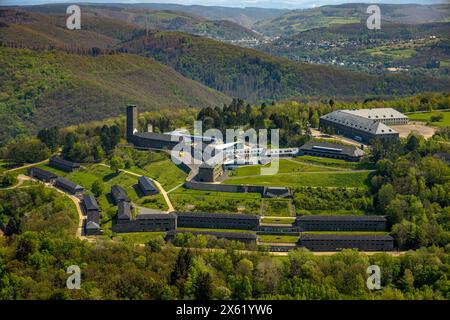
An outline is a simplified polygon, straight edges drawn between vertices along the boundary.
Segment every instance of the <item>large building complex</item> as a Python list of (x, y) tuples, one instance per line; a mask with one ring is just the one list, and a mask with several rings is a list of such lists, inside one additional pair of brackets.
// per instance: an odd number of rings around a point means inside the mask
[(383, 108), (381, 109), (342, 110), (337, 110), (320, 117), (319, 127), (322, 129), (332, 129), (334, 133), (343, 135), (358, 141), (370, 143), (376, 138), (377, 138), (383, 141), (389, 141), (398, 140), (399, 136), (399, 133), (387, 125), (400, 124), (405, 124), (408, 122), (408, 118), (392, 108)]

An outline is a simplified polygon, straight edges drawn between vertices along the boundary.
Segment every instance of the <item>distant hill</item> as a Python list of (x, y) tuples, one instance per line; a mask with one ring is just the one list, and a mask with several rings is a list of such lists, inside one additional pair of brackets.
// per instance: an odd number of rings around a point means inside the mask
[(122, 54), (93, 56), (72, 54), (55, 51), (36, 52), (25, 49), (0, 48), (0, 121), (1, 125), (0, 136), (0, 145), (10, 139), (46, 126), (57, 125), (62, 126), (103, 119), (123, 114), (125, 105), (131, 102), (139, 105), (142, 110), (155, 110), (163, 108), (219, 106), (231, 100), (225, 95), (182, 76), (172, 69), (157, 62), (150, 58)]
[[(332, 6), (328, 5), (310, 9), (294, 10), (288, 12), (274, 19), (269, 19), (257, 22), (254, 26), (255, 29), (265, 34), (275, 36), (288, 36), (305, 30), (333, 25), (344, 24), (352, 24), (363, 21), (362, 28), (366, 26), (365, 22), (369, 15), (366, 11), (369, 4), (365, 3), (357, 4), (345, 4)], [(446, 4), (427, 5), (411, 4), (378, 4), (380, 8), (381, 12), (382, 21), (398, 24), (419, 24), (435, 22), (441, 22), (449, 20), (450, 5)]]
[(255, 102), (268, 99), (279, 99), (298, 96), (335, 96), (360, 97), (375, 95), (403, 95), (412, 94), (422, 91), (441, 91), (450, 89), (450, 79), (417, 78), (400, 75), (372, 76), (361, 73), (356, 73), (332, 67), (292, 62), (286, 59), (271, 56), (254, 50), (237, 47), (209, 39), (173, 32), (153, 32), (147, 36), (143, 36), (124, 42), (119, 46), (123, 52), (138, 54), (155, 58), (159, 61), (172, 67), (187, 77), (193, 79), (230, 96), (243, 98)]
[(252, 7), (239, 8), (235, 7), (210, 6), (194, 5), (165, 4), (161, 3), (139, 3), (137, 4), (108, 4), (108, 6), (141, 9), (168, 10), (188, 13), (203, 17), (210, 20), (226, 20), (234, 22), (246, 27), (249, 28), (257, 21), (264, 20), (273, 19), (289, 11), (285, 9), (260, 8)]
[[(189, 11), (163, 10), (159, 10), (149, 9), (145, 6), (118, 5), (114, 6), (97, 4), (83, 4), (82, 7), (83, 18), (93, 19), (100, 18), (114, 19), (118, 22), (123, 21), (128, 24), (146, 28), (162, 30), (186, 32), (192, 34), (205, 36), (221, 40), (231, 40), (250, 39), (257, 38), (258, 34), (243, 26), (228, 19), (209, 19)], [(58, 4), (46, 5), (21, 7), (21, 10), (25, 10), (29, 12), (51, 15), (65, 15), (66, 5)], [(84, 20), (82, 27), (84, 29)]]
[(101, 19), (93, 17), (83, 17), (83, 29), (75, 31), (66, 29), (66, 23), (67, 15), (63, 14), (51, 14), (37, 13), (13, 9), (0, 9), (0, 42), (31, 48), (35, 47), (52, 46), (59, 48), (78, 48), (82, 47), (89, 48), (95, 47), (102, 48), (112, 47), (120, 42), (131, 38), (144, 30), (136, 26), (123, 21), (106, 17)]

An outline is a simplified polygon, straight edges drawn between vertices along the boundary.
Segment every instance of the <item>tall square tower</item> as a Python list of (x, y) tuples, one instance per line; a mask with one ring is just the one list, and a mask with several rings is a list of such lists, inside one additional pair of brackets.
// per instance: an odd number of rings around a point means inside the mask
[(126, 130), (127, 141), (128, 140), (130, 140), (134, 134), (138, 132), (138, 109), (136, 105), (129, 105), (127, 108)]

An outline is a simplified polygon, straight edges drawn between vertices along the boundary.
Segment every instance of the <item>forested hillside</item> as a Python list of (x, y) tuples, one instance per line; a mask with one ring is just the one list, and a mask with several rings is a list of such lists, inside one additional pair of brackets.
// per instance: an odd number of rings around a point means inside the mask
[(364, 97), (370, 95), (403, 95), (412, 94), (423, 91), (444, 91), (450, 89), (450, 80), (434, 78), (417, 78), (400, 75), (372, 76), (360, 73), (355, 73), (331, 67), (299, 63), (280, 58), (274, 57), (252, 50), (225, 44), (209, 39), (173, 32), (158, 32), (154, 31), (147, 36), (141, 36), (129, 41), (121, 43), (119, 47), (122, 52), (137, 54), (153, 58), (172, 67), (187, 77), (198, 81), (230, 96), (246, 99), (252, 102), (268, 99), (278, 100), (289, 97), (304, 96), (331, 96)]
[(142, 110), (155, 110), (168, 107), (172, 108), (192, 106), (199, 107), (220, 105), (230, 100), (225, 95), (186, 78), (171, 69), (151, 59), (132, 55), (117, 54), (95, 56), (95, 52), (90, 55), (69, 54), (57, 51), (45, 51), (41, 52), (24, 49), (0, 48), (0, 120), (2, 127), (0, 134), (0, 144), (15, 137), (33, 132), (39, 128), (54, 124), (67, 125), (102, 119), (123, 114), (125, 105), (129, 103), (138, 104)]
[[(89, 26), (98, 19), (107, 21), (110, 20), (114, 21), (118, 28), (121, 29), (120, 24), (131, 26), (161, 30), (169, 30), (180, 31), (209, 37), (222, 40), (229, 40), (246, 39), (258, 37), (256, 33), (244, 26), (230, 20), (218, 19), (210, 20), (200, 15), (174, 10), (165, 10), (137, 9), (133, 7), (121, 7), (92, 4), (82, 6), (83, 18), (83, 29), (86, 28), (85, 23), (87, 22)], [(54, 5), (47, 5), (26, 8), (28, 15), (36, 15), (60, 18), (59, 25), (64, 26), (65, 20), (67, 18), (66, 11), (67, 6), (59, 4)]]

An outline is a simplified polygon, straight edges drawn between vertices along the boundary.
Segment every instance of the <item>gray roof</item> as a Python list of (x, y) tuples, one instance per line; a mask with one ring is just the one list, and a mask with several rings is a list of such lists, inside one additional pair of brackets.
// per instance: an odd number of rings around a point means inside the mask
[(355, 146), (346, 145), (327, 142), (308, 141), (304, 145), (300, 147), (300, 150), (304, 150), (321, 152), (333, 154), (342, 154), (354, 157), (360, 157), (365, 155), (365, 152)]
[(139, 183), (141, 187), (142, 188), (147, 191), (158, 191), (158, 190), (153, 183), (148, 177), (144, 176), (140, 176), (138, 179)]
[(408, 117), (407, 116), (392, 108), (374, 108), (370, 109), (360, 109), (346, 110), (342, 110), (343, 112), (356, 115), (362, 117), (369, 119), (379, 120), (392, 119), (408, 119)]
[(205, 231), (201, 231), (179, 230), (172, 230), (167, 233), (168, 236), (174, 236), (179, 233), (190, 233), (194, 235), (209, 235), (214, 236), (218, 238), (234, 239), (239, 240), (239, 239), (248, 240), (255, 240), (256, 242), (257, 236), (257, 235), (253, 233), (239, 232), (235, 232)]
[(130, 201), (126, 192), (120, 185), (115, 185), (111, 187), (111, 192), (114, 198), (117, 202), (126, 201)]
[(58, 176), (54, 173), (37, 167), (32, 167), (28, 169), (28, 173), (31, 175), (36, 175), (49, 179), (56, 179), (57, 177)]
[(392, 237), (384, 234), (360, 234), (354, 233), (356, 234), (346, 233), (302, 233), (300, 239), (301, 240), (344, 240), (342, 241), (349, 240), (375, 240), (392, 241), (393, 239)]
[(208, 218), (223, 219), (229, 219), (250, 220), (259, 220), (261, 216), (255, 215), (244, 214), (226, 213), (209, 213), (187, 212), (176, 212), (177, 216), (180, 217)]
[(385, 222), (386, 220), (387, 219), (383, 216), (373, 215), (365, 215), (361, 216), (353, 215), (302, 215), (304, 216), (299, 216), (298, 215), (297, 220), (304, 221), (381, 221)]
[(86, 224), (86, 229), (94, 230), (99, 229), (100, 229), (99, 223), (98, 225), (96, 222), (91, 221), (87, 221)]
[(56, 178), (55, 182), (57, 185), (65, 187), (71, 190), (81, 190), (85, 189), (81, 186), (63, 177), (60, 177)]
[(94, 196), (90, 195), (84, 195), (83, 198), (83, 202), (85, 207), (87, 211), (96, 210), (100, 210), (97, 202)]
[[(183, 137), (169, 134), (158, 133), (154, 132), (144, 132), (142, 133), (136, 133), (135, 136), (145, 139), (162, 141), (167, 142), (172, 142), (177, 143), (183, 140)], [(174, 140), (172, 140), (172, 137), (174, 137)]]
[(320, 117), (323, 119), (329, 121), (349, 127), (372, 134), (382, 135), (385, 134), (392, 134), (397, 133), (395, 130), (380, 122), (370, 119), (365, 118), (351, 113), (345, 112), (347, 110), (337, 110)]
[(66, 167), (73, 168), (79, 168), (80, 166), (80, 164), (78, 163), (72, 162), (61, 158), (56, 156), (54, 156), (50, 158), (50, 164), (55, 163)]
[(118, 219), (121, 220), (130, 220), (131, 218), (131, 203), (129, 202), (123, 201), (118, 203)]
[(142, 220), (161, 219), (176, 219), (176, 215), (172, 213), (139, 213), (136, 217), (137, 220)]

